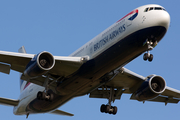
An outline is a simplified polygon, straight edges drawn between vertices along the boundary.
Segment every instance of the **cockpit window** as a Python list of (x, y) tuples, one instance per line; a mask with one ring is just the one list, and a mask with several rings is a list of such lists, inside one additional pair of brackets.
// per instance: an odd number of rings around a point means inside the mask
[(147, 12), (149, 8), (147, 8), (143, 11), (146, 12)]
[(159, 7), (155, 7), (155, 10), (161, 10), (163, 9)]
[(149, 11), (153, 10), (153, 7), (150, 7)]
[(162, 10), (167, 11), (163, 8), (161, 7), (149, 7), (144, 10), (144, 12), (147, 12), (153, 10)]

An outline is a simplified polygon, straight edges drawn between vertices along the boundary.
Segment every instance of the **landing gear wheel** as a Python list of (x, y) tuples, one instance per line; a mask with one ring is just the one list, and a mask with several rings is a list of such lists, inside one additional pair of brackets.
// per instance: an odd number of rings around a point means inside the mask
[(49, 97), (50, 95), (49, 101), (52, 102), (54, 98), (54, 95), (52, 93), (48, 93)]
[(42, 92), (42, 96), (41, 100), (45, 100), (46, 98), (46, 93), (44, 92)]
[(143, 57), (144, 60), (146, 61), (148, 58), (148, 53), (145, 53)]
[(106, 105), (105, 113), (110, 113), (110, 106), (108, 105)]
[(100, 110), (103, 114), (104, 112), (107, 113), (115, 115), (117, 112), (117, 107), (115, 106), (111, 106), (102, 104)]
[(104, 113), (106, 109), (106, 105), (102, 104), (100, 110), (103, 114)]
[(117, 107), (115, 105), (113, 108), (113, 114), (114, 116), (117, 112)]
[(115, 93), (114, 88), (110, 88), (108, 96), (108, 104), (106, 105), (102, 104), (100, 108), (100, 110), (103, 114), (104, 112), (107, 113), (115, 115), (117, 112), (117, 107), (116, 106), (112, 106), (111, 103), (115, 101), (115, 97), (114, 99), (115, 94), (113, 93)]
[(150, 63), (153, 59), (153, 55), (148, 53), (145, 53), (143, 57), (143, 58), (146, 62), (147, 59)]
[(148, 60), (150, 63), (153, 59), (153, 55), (151, 53), (149, 57), (148, 56)]
[(40, 100), (53, 101), (54, 95), (51, 93), (47, 93), (47, 94), (44, 92), (39, 91), (37, 94), (37, 99)]
[(37, 94), (37, 99), (40, 100), (42, 99), (42, 92), (39, 91)]

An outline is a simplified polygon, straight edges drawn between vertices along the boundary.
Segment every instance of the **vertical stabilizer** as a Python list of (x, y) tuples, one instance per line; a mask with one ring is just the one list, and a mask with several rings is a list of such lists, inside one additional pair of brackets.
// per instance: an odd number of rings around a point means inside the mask
[[(24, 85), (26, 81), (20, 79), (20, 90), (22, 92), (23, 91)], [(25, 47), (23, 46), (20, 48), (19, 48), (18, 52), (21, 53), (26, 53)], [(20, 73), (20, 78), (21, 78), (22, 73)]]
[(23, 46), (20, 48), (19, 48), (18, 52), (21, 53), (26, 53), (25, 47)]

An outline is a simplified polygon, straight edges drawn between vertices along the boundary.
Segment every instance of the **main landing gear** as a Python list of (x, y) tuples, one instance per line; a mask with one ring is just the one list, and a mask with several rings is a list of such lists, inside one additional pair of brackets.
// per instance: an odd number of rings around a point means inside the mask
[(45, 87), (45, 90), (43, 91), (39, 91), (37, 94), (37, 98), (38, 100), (42, 100), (51, 101), (49, 102), (53, 101), (54, 96), (53, 93), (47, 91), (50, 89), (48, 88), (49, 84), (48, 85), (49, 81), (49, 75), (47, 75), (43, 86)]
[(37, 94), (37, 99), (39, 100), (43, 100), (50, 101), (50, 103), (53, 99), (53, 94), (51, 93), (46, 92), (42, 91), (44, 92), (39, 91)]
[(113, 91), (114, 93), (114, 89), (111, 88), (110, 91), (108, 102), (108, 104), (107, 105), (103, 104), (101, 105), (100, 110), (102, 113), (107, 113), (115, 115), (117, 112), (117, 107), (115, 106), (111, 106), (111, 102), (113, 101), (114, 103), (115, 100), (113, 94), (114, 96)]
[(100, 110), (103, 114), (104, 112), (107, 113), (115, 115), (117, 112), (117, 107), (115, 106), (106, 105), (102, 104)]
[(150, 63), (153, 59), (153, 55), (151, 54), (150, 53), (150, 49), (151, 51), (156, 44), (157, 46), (157, 42), (152, 43), (154, 42), (147, 40), (146, 39), (145, 45), (146, 43), (148, 47), (147, 51), (148, 52), (144, 54), (143, 58), (146, 62), (147, 59)]

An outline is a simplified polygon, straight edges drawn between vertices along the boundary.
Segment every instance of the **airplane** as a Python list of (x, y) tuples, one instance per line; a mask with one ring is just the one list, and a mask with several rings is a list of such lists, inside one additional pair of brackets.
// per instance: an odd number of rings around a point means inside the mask
[(4, 98), (0, 97), (0, 104), (9, 105), (14, 107), (13, 112), (16, 115), (24, 115), (29, 116), (29, 114), (42, 113), (49, 113), (69, 116), (73, 116), (73, 114), (57, 109), (75, 97), (82, 96), (88, 94), (90, 98), (103, 98), (108, 100), (108, 104), (102, 104), (99, 110), (103, 113), (107, 113), (115, 115), (117, 112), (117, 107), (111, 105), (116, 99), (120, 100), (122, 94), (131, 94), (130, 100), (144, 101), (162, 102), (166, 105), (169, 103), (178, 103), (180, 100), (180, 91), (167, 86), (166, 87), (166, 82), (163, 77), (153, 74), (146, 77), (140, 75), (125, 68), (124, 66), (145, 52), (143, 59), (151, 62), (153, 59), (153, 55), (149, 52), (159, 43), (166, 33), (170, 24), (170, 16), (163, 6), (153, 4), (149, 4), (137, 8), (132, 11), (123, 17), (77, 50), (68, 56), (54, 56), (49, 52), (43, 51), (35, 55), (33, 54), (27, 54), (24, 45), (19, 49), (18, 53), (14, 52), (0, 51), (0, 72), (9, 74), (11, 69), (20, 73), (20, 94), (19, 99), (15, 100), (15, 99)]

